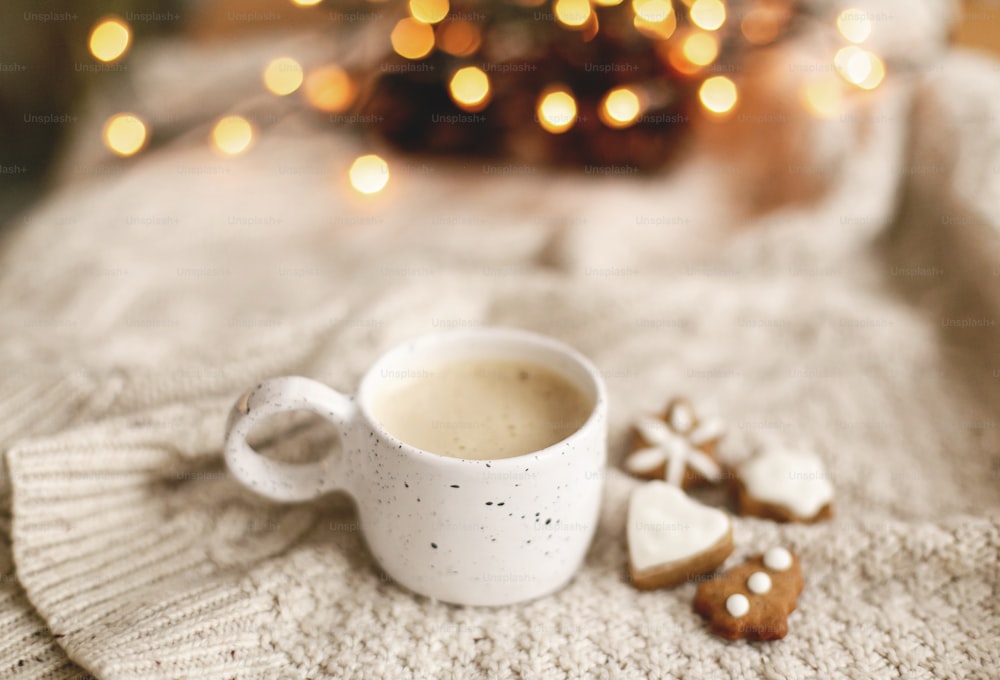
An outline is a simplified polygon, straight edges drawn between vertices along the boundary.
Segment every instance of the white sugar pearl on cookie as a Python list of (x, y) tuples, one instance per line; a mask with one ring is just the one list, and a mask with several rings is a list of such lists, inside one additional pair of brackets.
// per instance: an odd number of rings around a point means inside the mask
[(752, 574), (747, 581), (747, 586), (750, 591), (756, 594), (764, 594), (770, 591), (772, 584), (770, 576), (764, 572), (757, 571)]
[(749, 612), (750, 604), (748, 599), (744, 594), (736, 593), (728, 597), (725, 604), (728, 613), (736, 619), (745, 615)]
[(769, 569), (776, 571), (785, 571), (792, 566), (792, 555), (788, 550), (782, 547), (774, 547), (767, 550), (763, 557), (763, 564)]

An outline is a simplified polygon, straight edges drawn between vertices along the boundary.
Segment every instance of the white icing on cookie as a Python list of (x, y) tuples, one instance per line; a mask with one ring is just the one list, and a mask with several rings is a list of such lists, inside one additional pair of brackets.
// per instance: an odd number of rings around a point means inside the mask
[(765, 594), (770, 591), (772, 584), (771, 578), (767, 573), (759, 571), (751, 574), (747, 581), (747, 588), (752, 592), (756, 594)]
[(701, 421), (698, 425), (688, 436), (689, 441), (694, 445), (699, 446), (722, 436), (725, 432), (725, 426), (723, 422), (720, 418), (714, 417)]
[(748, 460), (739, 468), (739, 476), (749, 495), (759, 500), (784, 507), (800, 518), (807, 519), (814, 516), (833, 499), (833, 488), (822, 462), (815, 454), (803, 452), (782, 450), (778, 449), (764, 452)]
[(624, 466), (627, 471), (634, 474), (643, 474), (648, 473), (657, 468), (664, 463), (665, 457), (662, 451), (657, 447), (648, 447), (636, 451), (629, 455), (624, 462)]
[(744, 594), (737, 593), (729, 596), (726, 601), (725, 605), (728, 613), (736, 619), (745, 615), (749, 612), (750, 606), (749, 600)]
[(690, 498), (679, 488), (658, 480), (646, 483), (634, 490), (630, 499), (628, 513), (627, 539), (631, 563), (636, 570), (640, 571), (689, 558), (706, 551), (723, 539), (730, 529), (730, 519), (725, 512), (704, 505)]
[[(667, 482), (679, 487), (684, 477), (685, 466), (689, 465), (711, 481), (718, 481), (721, 477), (721, 469), (717, 462), (708, 455), (694, 447), (688, 439), (676, 433), (663, 421), (652, 417), (644, 416), (635, 421), (635, 426), (645, 441), (649, 442), (651, 446), (635, 452), (625, 462), (626, 469), (633, 471), (649, 471), (665, 463), (667, 464), (665, 478)], [(636, 463), (630, 462), (632, 458), (640, 458)]]
[(671, 409), (670, 418), (670, 425), (678, 434), (687, 434), (694, 426), (695, 417), (693, 412), (688, 404), (681, 402), (676, 402)]
[(782, 547), (774, 547), (769, 549), (764, 553), (763, 560), (764, 566), (774, 571), (785, 571), (792, 566), (793, 560), (791, 553), (786, 549)]

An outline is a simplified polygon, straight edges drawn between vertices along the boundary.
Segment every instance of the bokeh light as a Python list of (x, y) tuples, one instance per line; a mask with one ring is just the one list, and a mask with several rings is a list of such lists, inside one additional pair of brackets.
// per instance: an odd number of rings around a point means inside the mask
[(490, 93), (490, 83), (487, 74), (480, 68), (473, 66), (469, 66), (460, 69), (453, 75), (449, 83), (449, 93), (453, 101), (461, 108), (467, 111), (479, 111), (488, 104)]
[(591, 18), (592, 14), (592, 9), (589, 0), (555, 0), (553, 7), (553, 11), (556, 19), (562, 24), (571, 28), (579, 28), (585, 26)]
[(667, 21), (669, 16), (673, 14), (673, 8), (669, 0), (633, 0), (632, 5), (636, 18), (649, 23), (657, 23)]
[(818, 77), (810, 80), (803, 84), (800, 92), (802, 101), (809, 112), (821, 118), (833, 118), (841, 113), (843, 105), (843, 83), (835, 76), (830, 74), (826, 77)]
[(671, 37), (676, 29), (677, 25), (676, 15), (672, 10), (660, 20), (656, 21), (649, 21), (638, 15), (635, 16), (633, 22), (636, 29), (646, 37), (653, 40), (665, 41)]
[(88, 44), (91, 53), (95, 59), (106, 63), (118, 60), (127, 52), (131, 41), (131, 30), (125, 21), (117, 17), (108, 17), (97, 22), (91, 31)]
[(409, 0), (408, 6), (411, 15), (419, 21), (429, 24), (434, 24), (443, 20), (450, 11), (449, 0)]
[(884, 62), (875, 54), (868, 52), (867, 56), (870, 66), (868, 73), (865, 78), (855, 84), (859, 87), (865, 90), (872, 90), (879, 86), (883, 81), (886, 73)]
[(685, 59), (692, 64), (699, 66), (705, 66), (711, 64), (716, 58), (719, 52), (719, 47), (718, 42), (712, 34), (701, 32), (695, 32), (688, 35), (684, 40), (681, 47), (681, 51)]
[(389, 180), (389, 168), (387, 162), (379, 156), (374, 154), (368, 154), (356, 158), (352, 164), (348, 173), (351, 186), (360, 193), (368, 195), (377, 193), (384, 189)]
[(124, 157), (133, 155), (142, 149), (145, 145), (148, 137), (146, 124), (136, 115), (129, 113), (119, 113), (109, 118), (105, 123), (103, 130), (103, 140), (106, 147), (114, 153)]
[(561, 134), (573, 127), (577, 118), (577, 104), (572, 94), (566, 89), (560, 86), (547, 89), (539, 98), (536, 111), (538, 120), (543, 129), (554, 134)]
[(479, 28), (471, 22), (463, 20), (448, 20), (439, 25), (436, 33), (437, 43), (441, 50), (454, 56), (469, 56), (479, 49), (481, 42), (481, 34)]
[(303, 7), (309, 7), (314, 6), (319, 4), (323, 0), (291, 0), (293, 4)]
[(337, 113), (346, 110), (353, 102), (357, 93), (357, 89), (353, 81), (344, 69), (335, 64), (328, 64), (310, 72), (305, 79), (302, 92), (309, 105), (318, 110), (328, 113)]
[(738, 99), (737, 89), (732, 80), (725, 76), (713, 76), (703, 82), (699, 90), (699, 98), (705, 109), (716, 114), (725, 114), (733, 109)]
[(696, 0), (690, 7), (689, 12), (692, 23), (705, 30), (717, 30), (725, 23), (726, 17), (726, 8), (724, 3), (720, 0)]
[(602, 101), (599, 113), (602, 122), (613, 128), (624, 128), (634, 124), (642, 112), (642, 102), (638, 94), (634, 89), (627, 87), (619, 87), (608, 92)]
[(850, 8), (842, 11), (838, 16), (836, 22), (838, 30), (843, 37), (849, 41), (855, 43), (862, 43), (870, 36), (872, 29), (872, 25), (867, 13), (859, 9), (854, 8)]
[(301, 66), (296, 60), (289, 57), (281, 57), (273, 60), (267, 65), (263, 73), (263, 78), (266, 88), (275, 95), (284, 96), (295, 92), (303, 82), (303, 70)]
[(245, 117), (235, 115), (222, 118), (217, 122), (212, 131), (212, 142), (215, 149), (226, 155), (238, 155), (246, 151), (252, 144), (254, 137), (254, 130), (252, 125)]
[(883, 80), (885, 76), (885, 67), (883, 61), (876, 55), (855, 45), (851, 45), (838, 50), (834, 58), (834, 64), (839, 74), (848, 82), (862, 89), (869, 90), (875, 89)]
[(398, 21), (392, 31), (390, 37), (391, 43), (396, 53), (408, 59), (420, 59), (429, 54), (434, 47), (435, 41), (434, 32), (431, 26), (415, 19), (407, 17)]

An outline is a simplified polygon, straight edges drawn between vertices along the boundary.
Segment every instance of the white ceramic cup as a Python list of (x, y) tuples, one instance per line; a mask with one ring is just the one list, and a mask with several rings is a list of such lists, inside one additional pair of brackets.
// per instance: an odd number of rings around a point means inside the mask
[[(562, 588), (578, 570), (595, 532), (601, 498), (607, 445), (607, 398), (602, 378), (588, 360), (567, 345), (545, 336), (511, 329), (487, 328), (430, 334), (396, 347), (378, 359), (363, 377), (355, 398), (303, 377), (281, 377), (262, 382), (244, 394), (233, 407), (227, 427), (225, 457), (233, 476), (256, 492), (278, 501), (304, 501), (338, 488), (355, 498), (364, 539), (376, 560), (390, 577), (410, 590), (446, 602), (470, 605), (503, 605), (540, 597)], [(426, 452), (394, 437), (381, 426), (371, 407), (381, 394), (450, 361), (477, 358), (519, 360), (544, 365), (572, 382), (593, 404), (588, 420), (569, 437), (542, 450), (515, 457), (492, 460), (466, 460)], [(291, 410), (309, 410), (333, 422), (340, 435), (340, 448), (318, 462), (298, 464), (280, 462), (261, 456), (246, 443), (253, 426), (269, 416)]]

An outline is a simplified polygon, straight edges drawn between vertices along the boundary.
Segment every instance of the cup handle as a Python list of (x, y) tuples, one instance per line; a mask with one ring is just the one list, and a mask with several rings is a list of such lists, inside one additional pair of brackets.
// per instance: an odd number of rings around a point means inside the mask
[[(347, 487), (343, 460), (346, 447), (344, 439), (352, 423), (356, 409), (352, 399), (316, 381), (304, 377), (290, 376), (275, 378), (262, 382), (242, 395), (233, 406), (227, 422), (225, 444), (225, 459), (230, 470), (237, 480), (257, 493), (277, 501), (290, 502), (310, 500), (334, 489)], [(341, 440), (341, 456), (335, 456), (333, 450), (322, 460), (306, 463), (288, 463), (272, 460), (261, 455), (248, 444), (247, 439), (254, 426), (269, 416), (293, 410), (308, 410), (326, 419), (336, 426)]]

